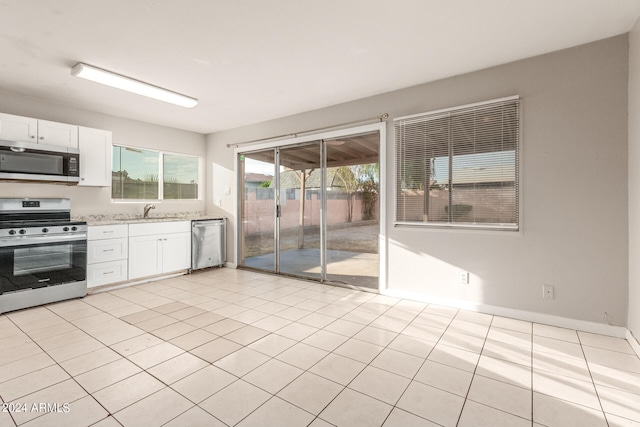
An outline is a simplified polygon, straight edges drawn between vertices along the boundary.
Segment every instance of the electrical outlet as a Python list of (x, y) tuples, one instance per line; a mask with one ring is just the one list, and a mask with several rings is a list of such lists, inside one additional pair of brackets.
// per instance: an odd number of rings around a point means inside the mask
[(554, 297), (554, 290), (553, 286), (549, 285), (543, 285), (543, 298), (546, 299), (553, 299)]
[(460, 284), (467, 285), (469, 284), (469, 273), (465, 271), (461, 271), (460, 274)]

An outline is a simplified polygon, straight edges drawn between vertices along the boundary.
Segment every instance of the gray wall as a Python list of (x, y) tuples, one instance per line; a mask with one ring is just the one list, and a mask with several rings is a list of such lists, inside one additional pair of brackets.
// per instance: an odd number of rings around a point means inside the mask
[[(197, 155), (204, 158), (206, 154), (205, 135), (136, 121), (57, 105), (26, 97), (0, 92), (0, 112), (108, 130), (113, 131), (113, 144), (127, 145)], [(111, 203), (111, 187), (81, 187), (36, 183), (14, 183), (0, 182), (0, 197), (66, 197), (71, 199), (73, 216), (102, 214), (123, 213), (140, 214), (145, 203)], [(155, 213), (166, 212), (180, 212), (203, 211), (205, 206), (204, 200), (192, 202), (172, 202), (168, 201), (157, 203)]]
[(640, 19), (630, 33), (629, 42), (630, 46), (629, 51), (629, 125), (628, 129), (629, 135), (629, 261), (629, 315), (628, 327), (637, 339), (640, 339), (640, 118)]
[[(625, 325), (627, 321), (628, 278), (627, 123), (628, 35), (621, 35), (610, 39), (406, 89), (264, 123), (208, 135), (207, 162), (215, 172), (209, 171), (208, 182), (213, 182), (213, 192), (207, 195), (207, 209), (229, 216), (233, 227), (235, 183), (233, 150), (224, 144), (318, 128), (389, 113), (391, 118), (517, 94), (523, 98), (521, 192), (521, 232), (502, 232), (422, 229), (394, 227), (393, 130), (391, 120), (387, 129), (387, 191), (388, 286), (390, 290), (420, 293), (432, 298), (471, 302), (604, 323), (606, 311), (612, 323)], [(555, 299), (542, 299), (542, 284), (555, 286)], [(470, 271), (470, 285), (460, 285), (460, 270)], [(231, 195), (212, 194), (222, 186), (232, 186)], [(229, 259), (233, 261), (233, 244), (234, 236), (230, 236)]]

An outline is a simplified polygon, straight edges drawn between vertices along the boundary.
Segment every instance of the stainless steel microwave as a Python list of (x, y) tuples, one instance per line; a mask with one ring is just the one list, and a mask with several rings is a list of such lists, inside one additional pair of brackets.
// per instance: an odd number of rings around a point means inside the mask
[(6, 180), (59, 182), (72, 185), (79, 182), (79, 149), (57, 146), (0, 140), (0, 180)]

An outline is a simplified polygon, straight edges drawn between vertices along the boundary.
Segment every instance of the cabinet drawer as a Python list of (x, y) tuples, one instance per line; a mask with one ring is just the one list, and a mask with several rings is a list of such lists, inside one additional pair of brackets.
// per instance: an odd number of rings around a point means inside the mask
[(127, 237), (128, 233), (128, 226), (125, 224), (114, 224), (116, 225), (93, 226), (88, 226), (88, 240), (114, 239), (116, 238)]
[(94, 264), (89, 264), (87, 267), (87, 287), (94, 287), (127, 280), (127, 260), (120, 260)]
[(127, 259), (128, 253), (128, 242), (127, 238), (119, 238), (117, 239), (111, 239), (88, 241), (87, 244), (87, 263), (90, 264), (118, 260)]

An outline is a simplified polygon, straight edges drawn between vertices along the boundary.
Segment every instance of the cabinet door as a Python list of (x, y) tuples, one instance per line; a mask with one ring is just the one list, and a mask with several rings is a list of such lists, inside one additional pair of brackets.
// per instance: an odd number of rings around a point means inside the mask
[(163, 264), (163, 273), (187, 269), (191, 268), (191, 233), (172, 233), (163, 235), (163, 248), (162, 252)]
[(20, 142), (26, 142), (37, 143), (37, 119), (0, 113), (0, 139), (4, 140)]
[(129, 238), (129, 279), (133, 279), (162, 273), (162, 236), (151, 235), (145, 236), (137, 236)]
[(108, 131), (83, 127), (79, 127), (78, 134), (78, 145), (80, 152), (80, 177), (79, 186), (91, 186), (106, 187), (111, 185), (111, 172), (112, 164), (111, 160), (112, 150), (112, 133)]
[(42, 120), (38, 120), (38, 143), (42, 144), (59, 146), (78, 149), (78, 126), (67, 124)]

